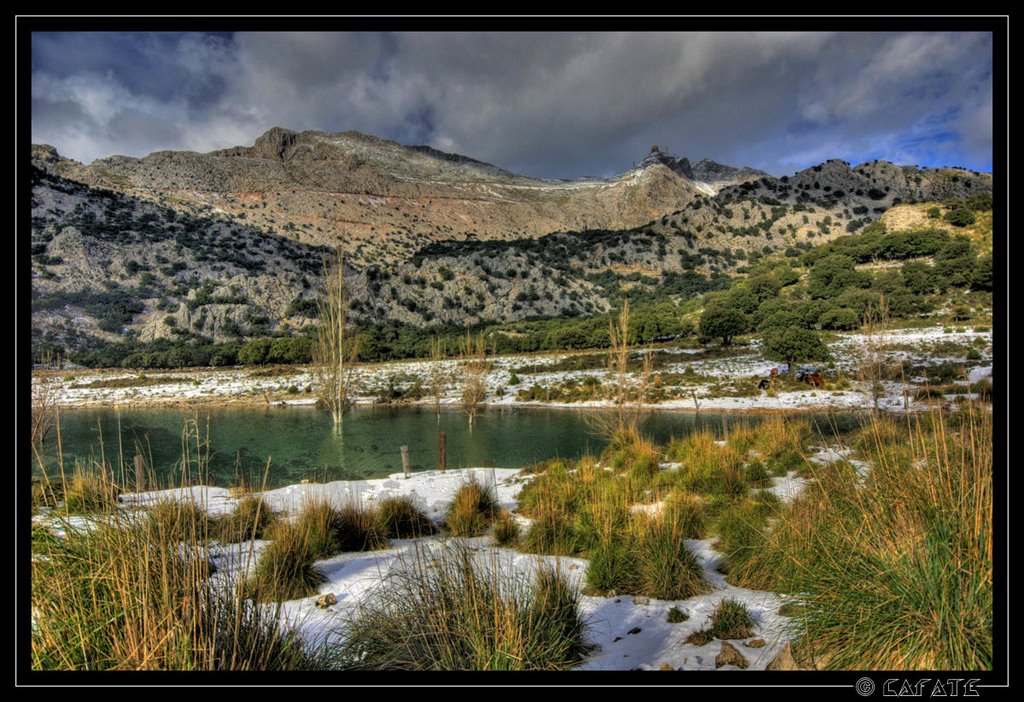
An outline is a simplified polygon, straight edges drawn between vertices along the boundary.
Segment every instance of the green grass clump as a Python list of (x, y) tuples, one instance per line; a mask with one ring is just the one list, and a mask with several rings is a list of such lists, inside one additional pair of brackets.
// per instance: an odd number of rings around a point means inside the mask
[(805, 460), (808, 438), (813, 435), (810, 426), (805, 420), (789, 420), (779, 416), (772, 416), (757, 426), (754, 446), (764, 459), (768, 471), (775, 475), (784, 475), (791, 470), (798, 470)]
[(703, 646), (710, 643), (714, 640), (714, 636), (710, 629), (704, 628), (690, 634), (685, 641), (687, 643), (699, 646)]
[(739, 425), (730, 428), (727, 438), (728, 445), (737, 451), (741, 456), (746, 457), (750, 450), (754, 447), (757, 440), (757, 429), (748, 425)]
[(776, 497), (770, 493), (760, 493), (768, 498), (764, 498), (759, 495), (758, 499), (749, 498), (732, 504), (719, 515), (717, 524), (719, 536), (719, 540), (715, 547), (727, 557), (730, 567), (744, 563), (754, 556), (762, 546), (769, 517), (773, 510), (770, 502), (764, 501)]
[(217, 523), (217, 535), (220, 541), (227, 543), (237, 543), (250, 540), (268, 538), (270, 532), (278, 520), (278, 515), (272, 511), (262, 496), (248, 496), (239, 501), (232, 513), (219, 519)]
[(431, 535), (437, 531), (435, 524), (415, 503), (410, 495), (387, 497), (378, 504), (379, 519), (388, 538), (418, 538)]
[(474, 480), (466, 483), (460, 487), (446, 513), (444, 520), (444, 525), (451, 536), (476, 536), (484, 533), (499, 510), (497, 499), (492, 489), (482, 486)]
[(722, 640), (746, 638), (753, 635), (754, 619), (742, 603), (729, 599), (722, 599), (716, 607), (711, 616), (711, 632), (714, 637)]
[(693, 433), (681, 440), (676, 439), (669, 445), (668, 458), (682, 464), (676, 479), (686, 489), (697, 493), (726, 495), (733, 497), (741, 495), (746, 491), (743, 469), (744, 455), (729, 443), (723, 446), (717, 444), (713, 434), (707, 430)]
[(274, 530), (274, 540), (260, 552), (253, 575), (243, 586), (244, 595), (262, 603), (286, 601), (311, 596), (317, 594), (319, 585), (327, 579), (314, 565), (315, 557), (311, 533), (306, 524), (292, 524), (280, 523)]
[(176, 500), (163, 500), (146, 511), (146, 518), (151, 521), (152, 528), (168, 541), (178, 540), (187, 543), (207, 542), (212, 535), (213, 523), (205, 509), (188, 499)]
[(99, 474), (76, 468), (75, 472), (63, 487), (63, 505), (67, 512), (80, 514), (109, 513), (117, 509), (120, 489), (108, 480), (103, 470)]
[(699, 562), (685, 544), (687, 523), (680, 515), (667, 510), (654, 516), (639, 514), (632, 519), (624, 533), (611, 534), (591, 551), (586, 583), (589, 591), (599, 593), (614, 591), (618, 594), (630, 593), (663, 599), (685, 599), (705, 591), (708, 585)]
[(495, 520), (493, 532), (495, 543), (500, 546), (512, 546), (518, 541), (521, 531), (520, 525), (508, 510), (502, 509)]
[(341, 550), (339, 541), (335, 535), (335, 522), (339, 514), (326, 499), (313, 499), (305, 502), (294, 524), (288, 527), (280, 526), (274, 530), (292, 529), (304, 535), (308, 548), (310, 557), (314, 560), (328, 558)]
[(704, 536), (707, 526), (706, 514), (707, 510), (707, 503), (698, 496), (681, 490), (675, 490), (666, 497), (666, 512), (677, 525), (684, 538), (693, 539), (698, 539)]
[(331, 525), (331, 529), (338, 545), (338, 549), (342, 551), (366, 551), (387, 548), (389, 544), (386, 535), (386, 529), (380, 517), (379, 511), (374, 507), (350, 502), (337, 511)]
[(766, 469), (772, 476), (784, 476), (794, 471), (801, 474), (806, 471), (808, 464), (804, 454), (796, 451), (783, 451), (766, 460)]
[(797, 594), (806, 609), (799, 622), (804, 644), (822, 666), (839, 669), (989, 670), (993, 662), (992, 472), (993, 468), (991, 412), (967, 410), (956, 432), (950, 431), (939, 412), (897, 423), (880, 420), (865, 428), (856, 444), (869, 458), (872, 470), (863, 478), (850, 469), (822, 471), (815, 486), (809, 485), (802, 496), (779, 512), (778, 523), (768, 531), (764, 545), (735, 576), (742, 585), (755, 588), (758, 581), (775, 581), (775, 590)]
[(346, 634), (341, 657), (346, 668), (369, 670), (548, 670), (569, 668), (577, 664), (591, 648), (585, 643), (586, 626), (578, 610), (578, 597), (574, 589), (555, 571), (541, 568), (532, 579), (508, 570), (498, 561), (482, 564), (475, 561), (470, 550), (449, 545), (427, 551), (418, 551), (415, 559), (404, 559), (371, 594), (362, 601)]
[(586, 583), (588, 592), (597, 595), (607, 595), (612, 592), (617, 594), (639, 591), (640, 587), (633, 564), (633, 555), (628, 545), (616, 540), (609, 540), (601, 543), (590, 552)]
[(612, 438), (601, 457), (602, 463), (608, 465), (617, 473), (626, 473), (636, 484), (646, 484), (658, 474), (660, 460), (660, 455), (657, 449), (651, 441), (643, 437), (636, 430), (619, 430)]
[(666, 619), (668, 623), (681, 623), (689, 620), (689, 615), (687, 612), (673, 605), (668, 611)]
[(536, 518), (530, 525), (520, 544), (521, 550), (530, 553), (539, 553), (555, 555), (577, 555), (582, 551), (573, 525), (563, 514), (548, 512)]
[(706, 591), (708, 584), (698, 560), (685, 544), (684, 525), (670, 514), (663, 514), (649, 519), (647, 524), (637, 527), (635, 556), (640, 594), (661, 599), (676, 600), (686, 599)]
[(281, 621), (277, 613), (236, 597), (231, 583), (210, 583), (212, 566), (203, 555), (209, 543), (196, 537), (204, 532), (202, 522), (189, 523), (190, 516), (200, 516), (187, 506), (177, 512), (167, 506), (151, 517), (98, 524), (90, 530), (65, 529), (65, 536), (57, 536), (46, 529), (33, 529), (31, 658), (33, 670), (321, 670), (333, 664), (322, 642), (303, 642), (294, 627)]
[(307, 501), (293, 525), (277, 525), (271, 534), (276, 540), (278, 531), (292, 530), (302, 534), (308, 545), (310, 556), (315, 559), (323, 559), (342, 551), (364, 551), (385, 548), (389, 545), (385, 528), (378, 509), (353, 503), (348, 504), (337, 510), (325, 499)]
[(764, 483), (769, 480), (770, 475), (764, 464), (759, 459), (755, 459), (748, 463), (745, 469), (745, 478), (748, 483)]
[(56, 507), (60, 501), (61, 497), (60, 485), (51, 482), (45, 479), (33, 477), (31, 484), (30, 502), (32, 514), (37, 514), (42, 507), (51, 508)]

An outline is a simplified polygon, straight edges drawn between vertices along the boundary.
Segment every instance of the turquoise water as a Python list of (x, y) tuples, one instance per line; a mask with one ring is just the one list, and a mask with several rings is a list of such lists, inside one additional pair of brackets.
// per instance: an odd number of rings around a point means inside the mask
[[(538, 409), (490, 409), (479, 416), (471, 432), (463, 413), (444, 411), (439, 422), (431, 408), (357, 408), (347, 415), (341, 433), (335, 433), (328, 415), (308, 407), (189, 409), (68, 410), (61, 413), (61, 445), (65, 465), (69, 470), (78, 461), (85, 465), (102, 456), (116, 468), (122, 456), (129, 473), (136, 453), (140, 450), (162, 483), (180, 483), (184, 436), (194, 463), (196, 452), (196, 426), (202, 443), (208, 438), (209, 460), (203, 483), (228, 486), (242, 479), (251, 484), (267, 483), (270, 488), (295, 483), (305, 479), (318, 481), (379, 477), (401, 471), (400, 445), (407, 445), (414, 470), (437, 469), (439, 430), (447, 434), (447, 467), (452, 468), (483, 466), (518, 468), (551, 458), (576, 458), (601, 452), (606, 440), (595, 434), (582, 411)], [(732, 425), (759, 423), (761, 417), (711, 413), (658, 412), (649, 414), (642, 431), (660, 444), (705, 427), (721, 435)], [(856, 413), (832, 415), (807, 415), (827, 433), (852, 427), (858, 420)], [(44, 447), (48, 471), (57, 465), (56, 434), (52, 430)]]

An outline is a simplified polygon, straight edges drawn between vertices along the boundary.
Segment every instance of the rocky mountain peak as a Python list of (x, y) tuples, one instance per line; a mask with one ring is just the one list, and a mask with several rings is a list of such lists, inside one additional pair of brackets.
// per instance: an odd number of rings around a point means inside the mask
[(276, 160), (284, 160), (286, 152), (296, 143), (298, 134), (294, 131), (279, 127), (273, 127), (256, 139), (251, 151), (251, 156)]
[(661, 152), (657, 146), (653, 146), (651, 151), (637, 166), (641, 168), (645, 168), (657, 164), (664, 165), (677, 174), (692, 180), (694, 176), (691, 164), (686, 157), (680, 158)]

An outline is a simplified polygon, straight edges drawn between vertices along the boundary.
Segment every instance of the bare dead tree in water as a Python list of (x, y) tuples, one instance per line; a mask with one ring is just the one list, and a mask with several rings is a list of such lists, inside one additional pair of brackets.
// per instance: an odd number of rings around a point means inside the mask
[(42, 357), (40, 365), (46, 368), (33, 377), (32, 389), (31, 444), (34, 450), (38, 450), (43, 443), (54, 424), (58, 413), (58, 407), (63, 391), (63, 387), (57, 371), (63, 365), (61, 357), (50, 352), (45, 352)]
[(317, 303), (320, 319), (320, 326), (312, 347), (312, 373), (319, 406), (330, 412), (335, 427), (340, 427), (351, 402), (350, 396), (353, 372), (358, 351), (358, 345), (354, 337), (349, 335), (346, 290), (343, 274), (343, 261), (339, 251), (333, 264), (328, 259), (324, 260), (324, 274), (326, 286), (326, 297)]
[(609, 346), (606, 373), (610, 383), (609, 396), (612, 406), (609, 412), (592, 413), (588, 420), (596, 432), (609, 437), (619, 434), (636, 434), (642, 419), (653, 367), (653, 349), (644, 354), (639, 380), (631, 384), (629, 377), (629, 359), (633, 349), (629, 339), (629, 303), (627, 298), (617, 318), (611, 317), (609, 323)]
[(431, 341), (430, 362), (430, 367), (428, 375), (428, 386), (433, 398), (436, 417), (440, 419), (442, 398), (447, 387), (447, 376), (443, 362), (446, 356), (446, 351), (443, 339), (436, 337)]
[(468, 331), (461, 343), (463, 360), (462, 367), (462, 383), (461, 402), (462, 408), (467, 416), (470, 428), (474, 426), (475, 418), (480, 410), (482, 404), (486, 398), (487, 388), (486, 384), (488, 367), (484, 337), (482, 331), (475, 339)]

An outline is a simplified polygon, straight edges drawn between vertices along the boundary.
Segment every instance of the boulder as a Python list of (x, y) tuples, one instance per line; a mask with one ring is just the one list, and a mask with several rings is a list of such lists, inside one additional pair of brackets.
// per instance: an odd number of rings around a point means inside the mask
[(337, 597), (332, 593), (327, 593), (317, 598), (315, 604), (318, 609), (324, 609), (337, 604)]
[(723, 642), (721, 648), (720, 653), (716, 656), (715, 663), (716, 669), (726, 665), (734, 665), (743, 669), (747, 668), (749, 664), (745, 657), (733, 646), (727, 642)]

